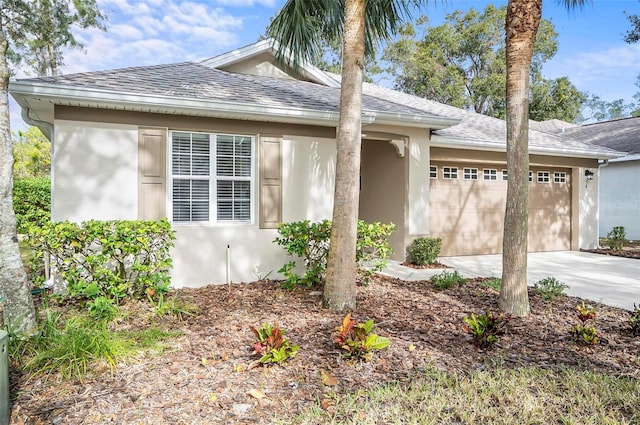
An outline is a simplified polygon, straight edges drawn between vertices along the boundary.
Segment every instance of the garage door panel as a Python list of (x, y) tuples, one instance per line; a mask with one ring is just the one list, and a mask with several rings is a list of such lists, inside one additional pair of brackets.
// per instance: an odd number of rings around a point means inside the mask
[[(497, 253), (502, 252), (502, 244), (507, 182), (502, 180), (490, 181), (478, 180), (470, 181), (462, 179), (462, 170), (469, 165), (451, 163), (443, 164), (437, 163), (438, 167), (458, 167), (459, 180), (449, 180), (440, 178), (431, 180), (430, 207), (430, 235), (444, 239), (441, 255), (463, 255)], [(530, 183), (529, 251), (545, 251), (570, 249), (571, 231), (571, 190), (569, 182), (570, 169), (544, 169), (550, 176), (550, 182), (537, 182), (537, 173), (539, 169), (532, 167), (534, 182)], [(472, 166), (478, 168), (478, 177), (482, 180), (482, 168), (498, 169), (500, 178), (502, 167), (478, 165)], [(557, 183), (553, 181), (554, 172), (564, 173), (565, 183)]]

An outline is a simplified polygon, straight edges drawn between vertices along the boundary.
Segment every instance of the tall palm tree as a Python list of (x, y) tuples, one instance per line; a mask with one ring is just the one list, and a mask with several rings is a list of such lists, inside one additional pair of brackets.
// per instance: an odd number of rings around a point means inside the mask
[[(502, 285), (498, 304), (502, 310), (513, 315), (523, 316), (528, 315), (530, 310), (527, 289), (527, 249), (529, 185), (528, 180), (529, 163), (528, 144), (529, 91), (531, 62), (536, 36), (542, 15), (542, 0), (508, 0), (505, 28), (506, 32), (506, 65), (507, 69), (506, 84), (507, 119), (507, 168), (509, 177), (508, 181), (504, 228)], [(569, 10), (583, 5), (587, 0), (561, 0)]]
[(361, 139), (362, 83), (365, 51), (372, 49), (376, 42), (393, 34), (409, 15), (410, 4), (418, 4), (421, 0), (288, 0), (269, 26), (268, 33), (274, 39), (281, 58), (285, 58), (286, 53), (291, 54), (293, 67), (299, 66), (302, 62), (316, 56), (321, 48), (321, 40), (334, 40), (342, 38), (343, 48), (340, 106), (340, 114), (336, 139), (337, 149), (333, 220), (323, 302), (325, 307), (337, 312), (354, 309), (356, 298), (356, 249)]

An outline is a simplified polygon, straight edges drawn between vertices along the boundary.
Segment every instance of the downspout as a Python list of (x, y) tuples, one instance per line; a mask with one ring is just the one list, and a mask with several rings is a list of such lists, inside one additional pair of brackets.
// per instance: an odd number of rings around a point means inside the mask
[(600, 216), (601, 202), (600, 195), (601, 197), (600, 182), (600, 168), (606, 168), (609, 164), (609, 160), (605, 159), (598, 163), (598, 188), (597, 186), (598, 192), (597, 198), (598, 208), (598, 216), (596, 221), (597, 223), (596, 227), (597, 237), (597, 247), (602, 248), (600, 244)]

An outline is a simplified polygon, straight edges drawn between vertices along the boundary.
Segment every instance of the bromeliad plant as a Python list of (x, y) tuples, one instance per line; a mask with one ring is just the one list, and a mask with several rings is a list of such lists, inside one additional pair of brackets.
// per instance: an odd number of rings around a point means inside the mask
[(578, 319), (581, 323), (576, 324), (571, 328), (571, 332), (575, 338), (577, 343), (584, 345), (594, 345), (598, 344), (601, 335), (597, 330), (595, 326), (588, 324), (596, 319), (596, 308), (590, 305), (586, 305), (583, 301), (582, 304), (576, 307)]
[(341, 348), (345, 357), (349, 358), (356, 357), (368, 362), (372, 359), (373, 351), (384, 349), (390, 345), (390, 340), (386, 338), (373, 333), (374, 323), (373, 319), (357, 324), (355, 320), (351, 318), (351, 312), (344, 317), (341, 326), (337, 328), (337, 333), (334, 340), (335, 344)]
[(464, 325), (465, 330), (473, 336), (474, 344), (481, 348), (491, 347), (497, 342), (498, 336), (504, 333), (509, 319), (502, 314), (495, 314), (488, 310), (486, 313), (477, 316), (472, 313), (471, 315), (464, 318), (465, 326)]
[(261, 356), (257, 363), (264, 365), (271, 363), (281, 364), (285, 362), (289, 359), (295, 356), (299, 348), (297, 345), (291, 345), (289, 341), (284, 336), (286, 331), (282, 329), (274, 321), (274, 324), (264, 323), (259, 329), (250, 324), (249, 327), (258, 340), (253, 343), (253, 354), (257, 354)]

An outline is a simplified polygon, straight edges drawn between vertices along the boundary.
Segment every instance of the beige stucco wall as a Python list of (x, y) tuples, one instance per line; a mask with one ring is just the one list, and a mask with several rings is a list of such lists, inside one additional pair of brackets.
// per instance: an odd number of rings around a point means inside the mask
[[(589, 168), (579, 167), (573, 168), (573, 185), (574, 229), (577, 220), (577, 232), (574, 232), (572, 240), (572, 249), (576, 250), (581, 249), (592, 249), (598, 247), (598, 171), (596, 166)], [(593, 180), (588, 181), (584, 174), (587, 169), (594, 173)]]
[(137, 147), (138, 131), (137, 126), (73, 121), (56, 120), (52, 164), (53, 191), (52, 202), (52, 220), (84, 221), (91, 219), (135, 219), (137, 215)]
[(285, 136), (283, 140), (282, 157), (283, 169), (283, 222), (299, 221), (307, 219), (311, 221), (318, 221), (332, 218), (335, 178), (336, 145), (334, 139), (293, 136)]
[[(254, 223), (223, 225), (215, 223), (208, 225), (174, 225), (177, 235), (176, 245), (173, 251), (174, 267), (172, 274), (172, 284), (177, 287), (189, 287), (225, 283), (229, 280), (233, 282), (250, 282), (266, 276), (273, 279), (283, 277), (276, 271), (289, 260), (282, 248), (273, 243), (278, 231), (272, 229), (260, 229), (257, 223), (257, 211), (254, 211)], [(331, 139), (284, 135), (282, 144), (283, 166), (282, 174), (283, 182), (283, 222), (306, 220), (315, 221), (331, 218), (333, 199), (335, 160), (335, 141)], [(227, 246), (229, 246), (229, 275), (227, 275)], [(256, 188), (254, 184), (254, 196), (257, 196)]]

